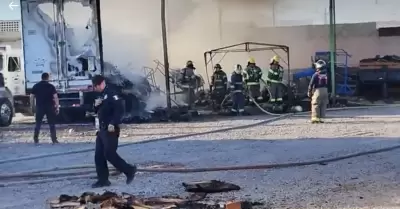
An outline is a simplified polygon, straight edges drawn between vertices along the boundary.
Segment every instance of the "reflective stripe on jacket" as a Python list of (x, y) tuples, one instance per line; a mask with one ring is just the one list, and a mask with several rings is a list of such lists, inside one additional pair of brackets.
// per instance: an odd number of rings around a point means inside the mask
[(243, 76), (242, 74), (238, 74), (234, 72), (233, 72), (231, 76), (231, 83), (230, 83), (232, 91), (235, 92), (242, 92), (244, 88), (243, 87)]

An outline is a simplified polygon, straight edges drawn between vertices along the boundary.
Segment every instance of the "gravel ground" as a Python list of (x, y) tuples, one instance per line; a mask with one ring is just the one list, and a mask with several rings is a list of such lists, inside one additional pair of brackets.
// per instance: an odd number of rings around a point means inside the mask
[[(400, 144), (397, 137), (400, 133), (400, 110), (393, 108), (377, 108), (368, 110), (349, 110), (331, 113), (325, 124), (310, 125), (307, 117), (297, 116), (267, 124), (245, 129), (158, 142), (128, 146), (119, 149), (120, 154), (130, 162), (134, 162), (140, 165), (157, 164), (178, 164), (187, 167), (212, 167), (217, 166), (261, 164), (300, 161), (321, 159)], [(241, 185), (242, 191), (213, 195), (211, 200), (247, 199), (264, 201), (272, 208), (341, 208), (400, 208), (400, 180), (399, 176), (400, 168), (398, 161), (400, 155), (397, 150), (389, 152), (355, 158), (325, 165), (311, 166), (273, 170), (263, 170), (185, 174), (158, 174), (140, 173), (131, 186), (124, 185), (124, 177), (112, 178), (113, 185), (108, 190), (149, 196), (168, 195), (185, 195), (181, 185), (182, 181), (193, 181), (217, 179)], [(8, 159), (18, 157), (73, 150), (93, 147), (93, 138), (88, 127), (79, 126), (75, 127), (61, 127), (60, 133), (63, 144), (56, 145), (44, 144), (38, 147), (26, 142), (30, 140), (31, 132), (28, 125), (16, 125), (13, 130), (2, 131), (3, 136), (0, 146), (0, 159)], [(18, 186), (1, 188), (2, 194), (0, 200), (3, 204), (0, 208), (26, 208), (41, 209), (45, 208), (45, 200), (63, 193), (78, 194), (90, 190), (90, 180), (74, 180), (43, 184)], [(237, 118), (200, 122), (165, 124), (149, 124), (133, 125), (125, 128), (122, 141), (129, 142), (190, 133), (196, 133), (258, 122), (267, 116)], [(16, 172), (25, 170), (93, 163), (93, 152), (62, 156), (0, 165), (1, 172)]]

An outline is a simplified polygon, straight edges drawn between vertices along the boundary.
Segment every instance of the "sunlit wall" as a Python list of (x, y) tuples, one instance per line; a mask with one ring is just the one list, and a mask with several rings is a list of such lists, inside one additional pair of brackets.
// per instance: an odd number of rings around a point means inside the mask
[[(309, 67), (310, 63), (310, 57), (315, 51), (328, 50), (328, 31), (326, 26), (320, 26), (269, 28), (274, 27), (314, 24), (323, 24), (328, 22), (328, 1), (314, 0), (280, 0), (276, 1), (262, 0), (174, 0), (168, 2), (168, 38), (170, 57), (172, 67), (182, 67), (188, 58), (196, 62), (200, 73), (203, 69), (203, 51), (226, 45), (249, 41), (284, 44), (291, 48), (291, 62), (293, 68)], [(130, 64), (140, 69), (143, 65), (152, 66), (152, 60), (157, 59), (162, 60), (162, 53), (160, 23), (160, 0), (115, 0), (102, 2), (102, 12), (104, 39), (105, 58), (114, 61), (121, 66)], [(375, 56), (376, 54), (397, 53), (397, 48), (390, 38), (377, 38), (375, 23), (361, 26), (338, 26), (338, 47), (343, 48), (353, 54), (352, 64), (356, 64), (360, 58)], [(337, 0), (337, 23), (345, 23), (377, 21), (382, 22), (399, 20), (400, 16), (393, 5), (400, 2), (391, 0)], [(236, 55), (231, 54), (226, 56), (222, 63), (229, 72), (233, 63), (240, 62), (245, 65), (248, 54)], [(266, 64), (272, 53), (258, 53), (254, 55), (260, 64)]]

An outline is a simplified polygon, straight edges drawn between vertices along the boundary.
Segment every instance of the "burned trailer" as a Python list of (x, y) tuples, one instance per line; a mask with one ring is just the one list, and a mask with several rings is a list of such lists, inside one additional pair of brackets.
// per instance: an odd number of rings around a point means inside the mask
[[(262, 107), (267, 109), (271, 112), (285, 112), (290, 111), (291, 107), (297, 103), (296, 100), (293, 86), (291, 82), (291, 75), (290, 62), (289, 47), (284, 45), (269, 44), (265, 43), (247, 42), (242, 43), (223, 47), (207, 51), (204, 54), (205, 67), (207, 76), (209, 78), (209, 69), (213, 68), (214, 64), (218, 64), (222, 62), (225, 58), (227, 54), (232, 53), (246, 53), (267, 51), (271, 51), (275, 55), (279, 56), (285, 65), (285, 77), (282, 83), (283, 97), (283, 103), (282, 107), (278, 110), (274, 110), (270, 104), (270, 88), (264, 75), (260, 82), (261, 88), (260, 93), (262, 96), (262, 100), (257, 101)], [(225, 100), (224, 98), (223, 104), (217, 104), (213, 101), (213, 106), (222, 107), (226, 110), (232, 103), (229, 97), (229, 91)], [(246, 88), (246, 105), (252, 105), (251, 99)], [(214, 63), (215, 56), (222, 53), (222, 59)], [(268, 72), (269, 66), (267, 67), (259, 66), (264, 72)], [(281, 56), (278, 52), (279, 51), (283, 52), (285, 56)], [(268, 60), (271, 58), (266, 56), (264, 60)], [(210, 80), (208, 79), (208, 84), (211, 86)], [(212, 95), (212, 91), (211, 87), (209, 91)], [(229, 78), (230, 73), (227, 73)]]
[(124, 112), (123, 121), (127, 123), (137, 121), (143, 121), (148, 120), (151, 116), (151, 112), (146, 110), (146, 103), (152, 91), (150, 84), (145, 76), (139, 76), (135, 78), (135, 82), (133, 82), (123, 75), (121, 74), (114, 74), (106, 76), (106, 81), (107, 85), (114, 86), (118, 91), (120, 95), (124, 102)]
[(178, 100), (173, 100), (173, 107), (168, 111), (166, 104), (166, 97), (165, 92), (161, 91), (159, 88), (149, 81), (147, 76), (139, 73), (132, 73), (136, 71), (128, 70), (118, 70), (109, 63), (105, 63), (105, 72), (113, 72), (105, 75), (106, 80), (106, 84), (112, 86), (118, 90), (120, 96), (123, 100), (124, 106), (124, 110), (123, 123), (138, 123), (149, 122), (172, 121), (189, 121), (187, 105), (179, 103)]

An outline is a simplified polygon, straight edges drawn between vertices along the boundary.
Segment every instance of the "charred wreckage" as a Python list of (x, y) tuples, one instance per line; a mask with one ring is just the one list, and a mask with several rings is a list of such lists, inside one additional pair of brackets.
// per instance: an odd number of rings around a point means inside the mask
[[(304, 111), (310, 109), (310, 101), (307, 95), (307, 88), (298, 84), (298, 73), (292, 73), (290, 67), (289, 58), (289, 47), (284, 45), (279, 45), (262, 43), (246, 42), (211, 50), (204, 53), (205, 69), (207, 79), (193, 72), (188, 73), (193, 77), (194, 82), (192, 85), (182, 82), (182, 78), (187, 75), (186, 69), (170, 69), (169, 72), (170, 83), (173, 88), (169, 96), (173, 103), (172, 109), (168, 109), (163, 105), (158, 106), (151, 103), (150, 99), (152, 96), (163, 97), (163, 101), (168, 96), (155, 84), (150, 82), (148, 78), (144, 76), (141, 77), (139, 83), (137, 77), (134, 83), (128, 78), (120, 74), (115, 74), (107, 76), (107, 82), (111, 85), (117, 86), (120, 90), (121, 96), (125, 101), (126, 112), (125, 119), (126, 122), (162, 121), (176, 121), (189, 120), (194, 116), (200, 115), (199, 112), (207, 112), (222, 115), (231, 115), (230, 111), (233, 104), (232, 97), (232, 90), (228, 80), (227, 87), (228, 87), (223, 99), (215, 99), (214, 95), (215, 88), (210, 80), (209, 69), (220, 63), (225, 56), (229, 53), (245, 53), (263, 51), (271, 51), (276, 55), (273, 57), (279, 57), (285, 65), (284, 77), (279, 84), (282, 96), (282, 102), (276, 105), (271, 101), (271, 86), (265, 78), (260, 79), (260, 86), (259, 93), (260, 97), (254, 99), (250, 93), (247, 85), (244, 89), (246, 114), (281, 114), (292, 112)], [(162, 63), (156, 61), (158, 71), (162, 73), (166, 70), (158, 67), (164, 67)], [(213, 63), (216, 54), (222, 54), (223, 58), (216, 63)], [(339, 100), (334, 104), (329, 106), (346, 105), (346, 101)], [(268, 70), (263, 69), (263, 75), (268, 74)], [(311, 62), (311, 70), (314, 62)], [(190, 60), (188, 64), (193, 64)]]
[[(173, 105), (171, 109), (167, 109), (164, 104), (152, 104), (151, 97), (158, 97), (165, 101), (167, 95), (156, 86), (148, 77), (141, 75), (135, 75), (134, 81), (128, 76), (121, 74), (115, 69), (110, 71), (115, 72), (106, 76), (107, 85), (112, 85), (118, 88), (122, 97), (125, 102), (125, 112), (124, 121), (128, 123), (158, 121), (176, 121), (189, 120), (194, 116), (198, 116), (200, 112), (206, 111), (212, 113), (225, 114), (229, 114), (232, 104), (231, 93), (229, 87), (222, 102), (214, 99), (208, 72), (210, 66), (214, 66), (213, 59), (216, 54), (223, 54), (223, 56), (231, 52), (246, 52), (270, 50), (281, 57), (276, 51), (279, 50), (284, 51), (286, 60), (282, 61), (287, 65), (285, 73), (288, 77), (279, 85), (282, 85), (283, 101), (281, 105), (277, 108), (270, 103), (270, 88), (266, 81), (262, 79), (261, 82), (260, 94), (262, 99), (252, 99), (245, 88), (246, 113), (251, 114), (259, 114), (263, 112), (274, 113), (286, 113), (292, 111), (294, 106), (307, 106), (309, 101), (303, 102), (307, 98), (305, 90), (299, 90), (294, 83), (291, 83), (290, 75), (289, 52), (288, 46), (248, 42), (208, 51), (204, 53), (206, 66), (207, 80), (195, 73), (195, 84), (189, 87), (182, 82), (182, 69), (172, 69), (169, 71), (170, 82), (173, 89), (170, 95)], [(158, 71), (163, 73), (164, 69), (158, 68), (163, 66), (160, 62), (156, 62)], [(206, 88), (207, 81), (210, 88)]]

